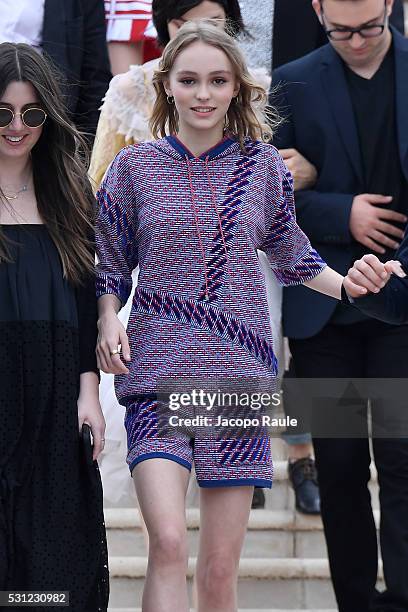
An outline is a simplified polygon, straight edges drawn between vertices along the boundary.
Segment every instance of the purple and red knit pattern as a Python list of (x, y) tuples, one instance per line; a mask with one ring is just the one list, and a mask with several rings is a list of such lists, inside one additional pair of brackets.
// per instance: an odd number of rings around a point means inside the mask
[(158, 432), (157, 400), (150, 398), (133, 401), (126, 409), (125, 422), (129, 449), (127, 460), (131, 472), (139, 462), (153, 457), (172, 460), (191, 470), (193, 461), (197, 478), (200, 485), (205, 487), (224, 486), (228, 484), (271, 487), (272, 478), (272, 464), (269, 435), (257, 438), (221, 439), (209, 430), (207, 435), (197, 436), (193, 441), (186, 433), (178, 432), (169, 437), (160, 436)]
[(108, 294), (114, 294), (125, 304), (131, 292), (132, 282), (130, 271), (138, 265), (137, 254), (137, 244), (133, 190), (131, 186), (124, 180), (123, 171), (118, 171), (108, 190), (103, 187), (98, 191), (97, 196), (100, 213), (100, 218), (104, 218), (104, 223), (99, 226), (98, 239), (104, 246), (103, 252), (105, 273), (96, 275), (96, 288), (97, 296)]
[(271, 344), (229, 312), (220, 310), (209, 303), (185, 299), (165, 293), (149, 292), (143, 289), (136, 289), (133, 304), (135, 311), (182, 323), (202, 329), (221, 338), (227, 343), (238, 344), (268, 368), (275, 375), (277, 374), (278, 364)]
[(256, 249), (265, 250), (277, 279), (284, 284), (300, 284), (315, 277), (325, 266), (296, 223), (291, 178), (277, 150), (269, 144), (248, 141), (245, 153), (235, 140), (228, 138), (197, 159), (174, 137), (124, 148), (112, 163), (99, 193), (100, 212), (97, 224), (98, 271), (97, 294), (113, 293), (124, 303), (130, 293), (132, 269), (139, 263), (139, 278), (128, 326), (131, 348), (130, 375), (116, 378), (116, 390), (120, 403), (129, 404), (137, 394), (156, 393), (159, 382), (173, 375), (186, 380), (195, 376), (227, 378), (259, 377), (271, 381), (277, 374), (264, 280)]
[(249, 463), (271, 463), (271, 451), (268, 436), (256, 438), (239, 438), (227, 440), (218, 439), (218, 449), (220, 457), (220, 463), (223, 465), (230, 465), (236, 463), (242, 464)]
[(199, 300), (205, 299), (206, 291), (208, 289), (209, 301), (214, 301), (220, 297), (218, 291), (223, 288), (225, 275), (228, 271), (228, 255), (232, 247), (234, 236), (234, 230), (237, 226), (241, 204), (241, 199), (244, 194), (250, 178), (252, 174), (251, 168), (256, 162), (253, 158), (259, 151), (259, 147), (254, 143), (250, 143), (247, 148), (247, 152), (237, 164), (226, 190), (225, 199), (220, 207), (219, 220), (221, 227), (217, 229), (211, 245), (207, 259), (208, 279), (208, 288), (204, 282), (199, 295)]

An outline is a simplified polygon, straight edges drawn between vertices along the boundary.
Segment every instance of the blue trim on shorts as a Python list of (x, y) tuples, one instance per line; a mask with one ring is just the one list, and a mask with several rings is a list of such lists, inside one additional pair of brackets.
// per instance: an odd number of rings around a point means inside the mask
[(136, 465), (141, 462), (145, 460), (157, 458), (162, 458), (170, 460), (175, 462), (181, 465), (191, 471), (192, 467), (190, 463), (179, 457), (170, 453), (160, 452), (153, 452), (149, 453), (145, 453), (136, 458), (129, 466), (131, 474)]
[(245, 486), (253, 486), (259, 488), (272, 488), (272, 482), (271, 480), (255, 478), (241, 478), (239, 479), (233, 479), (211, 480), (198, 480), (198, 485), (203, 488), (217, 488), (222, 487)]

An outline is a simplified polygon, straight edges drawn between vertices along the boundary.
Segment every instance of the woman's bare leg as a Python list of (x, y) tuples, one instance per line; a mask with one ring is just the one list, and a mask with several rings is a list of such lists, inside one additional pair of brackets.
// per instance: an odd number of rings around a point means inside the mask
[(196, 575), (196, 588), (198, 600), (198, 612), (237, 612), (237, 582), (239, 562), (243, 543), (247, 528), (253, 493), (253, 487), (222, 487), (224, 488), (200, 489), (200, 544)]
[(185, 508), (185, 499), (190, 471), (173, 461), (158, 458), (144, 461), (138, 464), (133, 471), (133, 476), (140, 509), (148, 531), (149, 545), (148, 566), (143, 594), (142, 607), (143, 612), (189, 612), (186, 576), (188, 559)]
[(128, 42), (108, 42), (108, 48), (112, 75), (122, 74), (129, 70), (130, 65), (139, 64), (143, 64), (143, 42), (134, 43)]

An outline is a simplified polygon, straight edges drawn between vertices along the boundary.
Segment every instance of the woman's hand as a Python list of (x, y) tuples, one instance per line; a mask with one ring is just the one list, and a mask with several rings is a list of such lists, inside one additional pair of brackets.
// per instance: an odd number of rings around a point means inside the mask
[(128, 374), (129, 370), (120, 359), (120, 351), (125, 361), (130, 361), (130, 348), (127, 334), (125, 329), (113, 309), (101, 315), (98, 321), (98, 337), (96, 351), (98, 367), (105, 373), (120, 374)]
[(374, 254), (365, 255), (354, 263), (353, 267), (349, 269), (348, 273), (344, 280), (344, 287), (348, 295), (353, 298), (361, 297), (369, 292), (374, 293), (378, 293), (388, 282), (392, 273), (403, 279), (406, 275), (399, 261), (395, 260), (391, 260), (383, 264)]
[(98, 395), (98, 376), (93, 372), (87, 372), (80, 375), (80, 391), (77, 403), (78, 409), (78, 424), (80, 433), (84, 423), (88, 424), (91, 429), (93, 440), (93, 461), (97, 459), (103, 449), (105, 440), (105, 420), (101, 408)]

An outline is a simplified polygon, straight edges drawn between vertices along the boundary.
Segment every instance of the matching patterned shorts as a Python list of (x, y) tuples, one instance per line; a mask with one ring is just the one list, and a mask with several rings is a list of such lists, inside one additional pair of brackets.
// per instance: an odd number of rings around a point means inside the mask
[(270, 488), (272, 484), (272, 465), (270, 439), (268, 435), (259, 437), (226, 439), (218, 436), (212, 431), (196, 437), (192, 437), (182, 432), (173, 433), (167, 438), (161, 430), (159, 433), (158, 404), (156, 399), (149, 397), (143, 397), (127, 405), (125, 417), (125, 427), (127, 432), (128, 448), (127, 462), (131, 472), (139, 462), (154, 458), (162, 458), (174, 461), (190, 470), (193, 464), (199, 487), (252, 486)]

